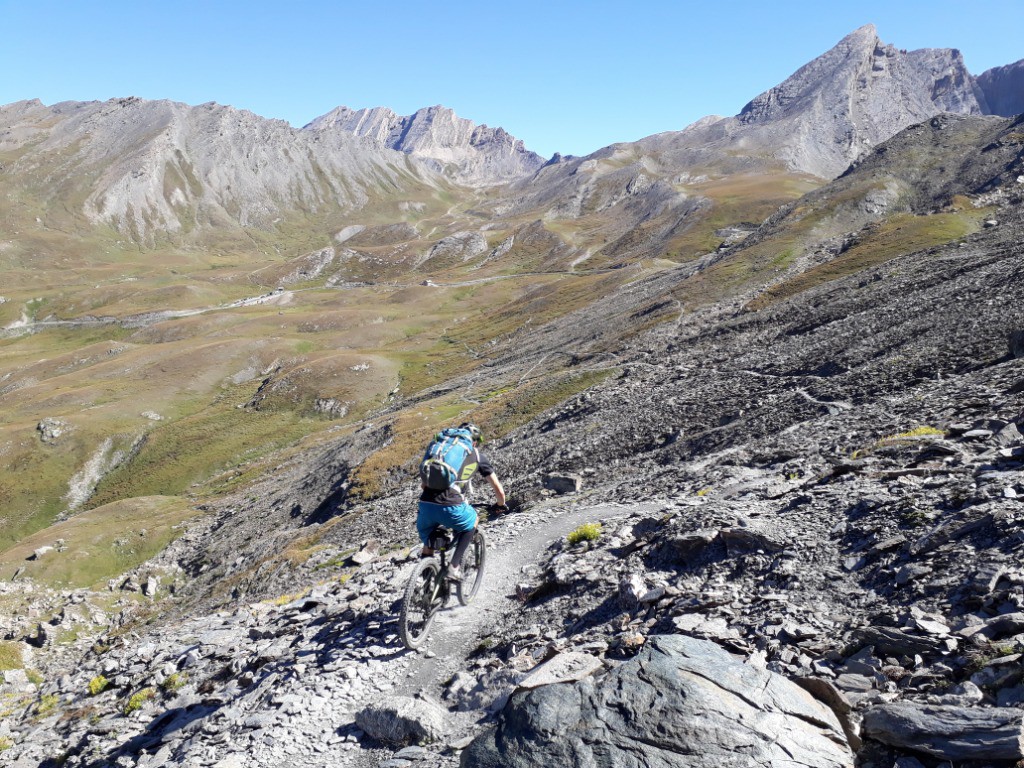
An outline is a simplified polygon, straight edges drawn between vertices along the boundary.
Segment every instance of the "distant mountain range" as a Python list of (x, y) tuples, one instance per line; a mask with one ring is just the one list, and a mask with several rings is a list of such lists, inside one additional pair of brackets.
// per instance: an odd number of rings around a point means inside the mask
[(708, 117), (681, 131), (661, 133), (632, 144), (617, 144), (584, 158), (554, 158), (548, 173), (544, 160), (503, 129), (477, 125), (438, 105), (403, 117), (386, 108), (353, 110), (342, 106), (300, 128), (213, 103), (196, 106), (131, 98), (104, 102), (44, 104), (34, 100), (0, 107), (0, 151), (4, 152), (3, 183), (19, 186), (46, 208), (70, 209), (94, 225), (107, 224), (142, 242), (162, 232), (187, 239), (213, 226), (272, 230), (294, 217), (331, 219), (395, 195), (408, 197), (450, 183), (476, 188), (513, 184), (513, 194), (496, 211), (523, 211), (532, 207), (574, 216), (595, 193), (592, 166), (603, 158), (630, 156), (633, 168), (600, 194), (599, 206), (650, 193), (661, 200), (654, 209), (673, 203), (672, 179), (693, 172), (731, 173), (776, 168), (831, 179), (879, 143), (909, 125), (942, 113), (1011, 115), (1024, 110), (1024, 61), (971, 76), (956, 49), (901, 50), (881, 42), (873, 25), (865, 25), (775, 87), (755, 97), (736, 117)]

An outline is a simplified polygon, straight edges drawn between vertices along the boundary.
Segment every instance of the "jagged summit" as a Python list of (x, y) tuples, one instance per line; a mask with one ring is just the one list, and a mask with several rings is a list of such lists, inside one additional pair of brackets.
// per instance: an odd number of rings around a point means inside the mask
[(656, 155), (663, 164), (716, 169), (728, 173), (751, 168), (782, 167), (832, 179), (873, 148), (905, 128), (942, 113), (1011, 115), (1024, 110), (1021, 84), (1024, 79), (1024, 65), (1017, 64), (992, 70), (977, 78), (968, 71), (959, 50), (948, 48), (903, 50), (881, 40), (874, 24), (866, 24), (843, 38), (835, 46), (803, 66), (784, 81), (756, 96), (734, 117), (720, 119), (713, 116), (697, 121), (681, 131), (658, 134), (639, 141), (642, 151)]
[(766, 122), (804, 115), (814, 108), (830, 110), (834, 116), (846, 118), (846, 123), (867, 122), (867, 129), (880, 128), (888, 132), (895, 116), (914, 115), (930, 115), (935, 110), (971, 114), (984, 112), (976, 88), (959, 51), (952, 49), (925, 49), (907, 52), (881, 41), (873, 25), (867, 24), (842, 39), (835, 47), (802, 67), (783, 83), (761, 94), (746, 105), (737, 117), (744, 123)]
[(789, 79), (754, 98), (737, 116), (738, 132), (755, 136), (761, 144), (780, 146), (779, 157), (792, 167), (826, 177), (835, 175), (866, 151), (907, 126), (943, 112), (984, 114), (984, 97), (965, 66), (960, 52), (954, 49), (925, 49), (907, 52), (881, 41), (874, 26), (869, 23), (842, 39), (835, 47), (797, 70)]
[(343, 105), (312, 121), (304, 130), (322, 132), (338, 129), (370, 138), (387, 147), (430, 161), (440, 169), (453, 169), (457, 180), (472, 185), (486, 186), (529, 175), (544, 165), (544, 158), (526, 149), (523, 142), (500, 128), (491, 128), (457, 116), (450, 108), (438, 105), (421, 109), (408, 116), (400, 116), (387, 107), (354, 110)]

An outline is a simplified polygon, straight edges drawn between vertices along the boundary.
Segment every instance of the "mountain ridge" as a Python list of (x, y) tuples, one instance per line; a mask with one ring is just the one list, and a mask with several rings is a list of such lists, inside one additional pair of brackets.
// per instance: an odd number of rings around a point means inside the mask
[(533, 173), (546, 162), (544, 158), (526, 149), (524, 143), (501, 128), (490, 128), (459, 117), (449, 108), (438, 105), (421, 109), (408, 116), (399, 116), (389, 108), (381, 107), (356, 110), (341, 106), (310, 122), (304, 129), (320, 132), (336, 128), (361, 136), (367, 136), (390, 148), (436, 162), (438, 171), (451, 164), (455, 167), (454, 178), (463, 183), (476, 186), (492, 186)]

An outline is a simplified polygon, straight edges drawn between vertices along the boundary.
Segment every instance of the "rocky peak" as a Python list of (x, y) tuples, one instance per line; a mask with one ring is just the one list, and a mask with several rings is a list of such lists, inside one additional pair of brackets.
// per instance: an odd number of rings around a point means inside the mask
[(1024, 59), (1015, 63), (988, 70), (977, 77), (977, 84), (984, 96), (987, 107), (987, 113), (1006, 117), (1015, 116), (1024, 112)]
[(421, 109), (408, 116), (400, 116), (387, 107), (355, 110), (342, 106), (312, 121), (305, 129), (317, 132), (340, 130), (371, 138), (387, 147), (430, 161), (436, 167), (450, 174), (459, 181), (474, 186), (484, 186), (500, 183), (531, 174), (544, 165), (544, 158), (526, 149), (523, 142), (501, 128), (491, 128), (457, 116), (450, 108), (438, 105)]
[(789, 79), (754, 98), (737, 116), (738, 131), (756, 138), (756, 143), (783, 147), (776, 154), (791, 167), (826, 177), (834, 176), (863, 153), (906, 127), (944, 112), (984, 114), (986, 99), (965, 66), (961, 53), (954, 49), (902, 50), (881, 41), (874, 26), (869, 23), (842, 39), (835, 47), (797, 70)]
[(915, 116), (943, 112), (978, 114), (984, 112), (977, 90), (958, 49), (924, 49), (908, 52), (881, 41), (873, 25), (868, 24), (851, 33), (830, 50), (802, 67), (783, 83), (761, 94), (745, 106), (738, 116), (743, 123), (765, 122), (803, 114), (819, 98), (841, 115), (870, 117), (875, 123), (886, 113)]

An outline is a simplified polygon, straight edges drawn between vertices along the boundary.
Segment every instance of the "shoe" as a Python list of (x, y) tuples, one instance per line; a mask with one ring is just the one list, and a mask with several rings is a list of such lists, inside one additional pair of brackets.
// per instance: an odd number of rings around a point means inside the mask
[(447, 575), (449, 580), (458, 582), (462, 580), (461, 568), (456, 566), (449, 566)]

